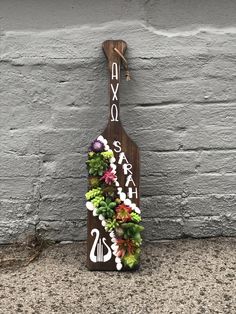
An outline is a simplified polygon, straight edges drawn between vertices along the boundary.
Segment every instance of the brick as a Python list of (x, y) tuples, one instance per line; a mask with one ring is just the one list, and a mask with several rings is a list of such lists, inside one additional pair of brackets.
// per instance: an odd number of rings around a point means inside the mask
[(235, 210), (236, 199), (236, 195), (228, 195), (220, 194), (222, 195), (217, 195), (195, 196), (187, 197), (182, 200), (182, 212), (184, 216), (191, 216), (195, 217), (202, 216), (210, 216), (231, 215)]
[(181, 217), (182, 213), (181, 214), (182, 205), (181, 200), (182, 200), (181, 196), (174, 196), (162, 195), (164, 196), (159, 196), (145, 197), (141, 199), (141, 203), (142, 217), (147, 218), (151, 218), (158, 217), (162, 218), (177, 217)]
[(0, 178), (0, 198), (3, 199), (18, 199), (23, 200), (28, 199), (32, 199), (37, 196), (38, 186), (37, 182), (38, 181), (33, 178), (14, 177), (16, 178)]
[(99, 132), (98, 131), (96, 135), (96, 130), (74, 130), (55, 130), (45, 131), (40, 133), (40, 152), (44, 154), (51, 154), (76, 153), (80, 153), (86, 151), (92, 140), (98, 136)]
[(40, 192), (43, 199), (50, 198), (48, 199), (61, 198), (72, 198), (76, 199), (84, 197), (85, 192), (86, 194), (87, 188), (87, 179), (83, 178), (84, 179), (74, 178), (62, 178), (56, 179), (46, 178), (42, 180)]
[(39, 234), (43, 237), (47, 239), (58, 241), (78, 241), (85, 240), (86, 238), (86, 232), (87, 224), (86, 220), (82, 220), (64, 221), (61, 220), (57, 221), (40, 221), (37, 225), (36, 229)]
[(85, 198), (74, 200), (75, 199), (65, 198), (63, 199), (44, 199), (40, 201), (39, 206), (39, 216), (40, 220), (47, 221), (67, 220), (69, 219), (72, 221), (80, 219), (86, 219), (87, 217), (87, 210), (85, 206)]
[(225, 149), (236, 148), (236, 132), (235, 128), (227, 127), (221, 128), (210, 126), (204, 126), (206, 127), (200, 126), (201, 127), (195, 126), (197, 127), (192, 127), (187, 130), (184, 134), (182, 139), (183, 145), (183, 149), (216, 149), (218, 148)]
[(236, 220), (235, 209), (234, 212), (230, 215), (228, 215), (226, 219), (223, 220), (223, 236), (228, 236), (235, 237), (236, 235)]
[(197, 217), (191, 218), (185, 218), (183, 221), (183, 231), (185, 236), (188, 236), (196, 238), (206, 237), (210, 237), (221, 236), (222, 234), (222, 218), (219, 216), (213, 216), (211, 217), (201, 217), (195, 218)]
[(159, 152), (142, 152), (141, 154), (142, 176), (154, 175), (158, 173), (164, 173), (162, 174), (169, 173), (196, 173), (196, 166), (198, 163), (197, 158), (199, 153), (193, 152), (184, 152), (178, 151), (180, 152), (171, 152), (167, 153), (163, 152), (157, 153)]
[(24, 240), (27, 236), (36, 234), (35, 233), (35, 221), (33, 220), (8, 220), (4, 221), (0, 221), (0, 244), (7, 244), (11, 243), (20, 242)]
[(142, 150), (155, 151), (166, 151), (179, 150), (182, 144), (182, 132), (175, 132), (171, 130), (166, 130), (160, 129), (162, 130), (155, 129), (157, 130), (137, 130), (129, 132), (130, 137), (135, 141)]
[(195, 195), (218, 194), (234, 194), (236, 189), (236, 175), (234, 174), (227, 174), (223, 175), (219, 174), (203, 174), (195, 176), (191, 176), (185, 180), (185, 190), (187, 194)]
[(76, 178), (83, 177), (85, 176), (86, 162), (87, 158), (87, 154), (65, 154), (61, 155), (44, 155), (42, 158), (42, 168), (41, 175), (44, 176), (50, 176), (53, 178), (61, 178), (72, 177)]
[[(189, 175), (185, 174), (176, 174), (172, 173), (170, 174), (162, 175), (156, 174), (155, 176), (141, 177), (141, 194), (143, 197), (150, 196), (171, 195), (180, 195), (185, 192), (186, 188), (186, 181), (189, 177)], [(189, 186), (191, 187), (190, 183)]]
[(1, 105), (0, 110), (0, 128), (9, 129), (22, 129), (33, 126), (35, 127), (45, 125), (49, 125), (51, 117), (51, 108), (47, 105), (39, 104), (35, 104), (27, 106), (18, 106), (10, 107), (8, 98), (6, 105)]
[(146, 219), (143, 221), (143, 225), (145, 229), (143, 233), (145, 240), (153, 241), (157, 240), (166, 239), (173, 239), (180, 238), (183, 234), (183, 224), (181, 219), (158, 219), (157, 218), (150, 220), (151, 219)]
[(0, 149), (1, 153), (13, 153), (21, 155), (32, 154), (37, 154), (39, 151), (39, 139), (38, 132), (34, 131), (27, 131), (13, 130), (11, 131), (6, 131), (1, 133), (0, 136)]
[(26, 201), (14, 200), (10, 200), (4, 199), (6, 200), (0, 200), (0, 221), (8, 221), (12, 220), (13, 216), (16, 219), (22, 220), (26, 220), (33, 217), (37, 217), (36, 216), (38, 212), (38, 205), (37, 201), (25, 202)]
[(0, 157), (0, 162), (1, 166), (0, 171), (0, 177), (33, 177), (38, 176), (39, 172), (39, 157), (35, 156), (25, 156), (7, 155), (3, 155), (1, 156)]
[(66, 129), (70, 129), (70, 128), (74, 129), (78, 128), (87, 130), (92, 128), (99, 130), (101, 127), (101, 123), (102, 117), (104, 117), (102, 124), (105, 129), (105, 124), (108, 119), (108, 105), (104, 106), (100, 105), (99, 108), (93, 108), (93, 110), (86, 106), (82, 107), (69, 107), (64, 110), (55, 110), (53, 118), (53, 125), (55, 128)]
[(199, 164), (198, 171), (202, 173), (209, 173), (213, 172), (220, 173), (235, 173), (236, 171), (236, 151), (229, 151), (225, 150), (227, 151), (203, 151), (200, 156), (199, 160)]

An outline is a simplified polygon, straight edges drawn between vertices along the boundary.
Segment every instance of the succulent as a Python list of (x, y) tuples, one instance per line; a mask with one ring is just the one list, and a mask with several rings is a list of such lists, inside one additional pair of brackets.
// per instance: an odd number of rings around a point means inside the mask
[(137, 224), (131, 222), (127, 222), (122, 224), (122, 227), (124, 231), (124, 238), (127, 239), (133, 239), (137, 244), (141, 244), (142, 240), (141, 237), (140, 232), (144, 230), (144, 227)]
[(127, 254), (123, 257), (122, 262), (123, 262), (125, 266), (127, 266), (132, 269), (132, 268), (138, 264), (140, 255), (140, 251), (138, 248), (134, 254)]
[(116, 207), (116, 218), (117, 220), (122, 222), (126, 222), (131, 220), (131, 215), (132, 209), (128, 206), (124, 204), (120, 204), (120, 205)]
[(124, 258), (123, 257), (127, 254), (134, 254), (138, 247), (136, 243), (131, 239), (118, 239), (117, 238), (116, 243), (118, 246), (118, 257)]
[(104, 180), (106, 184), (111, 185), (117, 177), (116, 176), (114, 173), (112, 168), (108, 168), (110, 169), (106, 170), (101, 178), (101, 180)]
[(115, 230), (116, 236), (121, 237), (124, 235), (124, 231), (120, 225), (119, 226), (115, 228)]
[(92, 142), (90, 148), (91, 151), (94, 152), (103, 152), (104, 150), (104, 145), (100, 140), (96, 140)]
[(90, 159), (86, 162), (88, 166), (90, 176), (91, 175), (98, 176), (96, 175), (102, 176), (105, 169), (106, 170), (108, 168), (108, 164), (102, 159), (100, 155), (96, 154)]
[(115, 186), (113, 185), (108, 185), (104, 187), (103, 190), (104, 195), (108, 195), (106, 196), (109, 197), (114, 198), (114, 197), (117, 192), (117, 190)]
[(114, 157), (114, 155), (113, 151), (105, 151), (100, 154), (104, 157), (103, 158), (108, 160), (113, 157)]
[(108, 197), (105, 201), (101, 201), (99, 206), (97, 210), (97, 214), (101, 214), (103, 215), (105, 219), (113, 218), (114, 214), (114, 208), (117, 204), (109, 199)]
[(100, 196), (97, 196), (93, 199), (91, 201), (96, 208), (99, 207), (100, 203), (105, 200), (104, 196), (98, 195)]
[(97, 196), (103, 195), (102, 194), (102, 189), (99, 187), (95, 188), (94, 188), (88, 191), (85, 195), (85, 196), (87, 200), (91, 200), (91, 199), (96, 197)]
[(134, 222), (139, 223), (141, 220), (141, 216), (138, 214), (134, 212), (132, 212), (130, 216), (131, 216), (131, 220)]
[(109, 231), (110, 232), (114, 229), (119, 226), (119, 223), (115, 220), (117, 219), (108, 219), (106, 222), (106, 228), (105, 226), (106, 231)]
[(91, 188), (95, 188), (99, 187), (100, 183), (100, 181), (99, 177), (93, 176), (91, 177), (89, 177), (89, 184)]

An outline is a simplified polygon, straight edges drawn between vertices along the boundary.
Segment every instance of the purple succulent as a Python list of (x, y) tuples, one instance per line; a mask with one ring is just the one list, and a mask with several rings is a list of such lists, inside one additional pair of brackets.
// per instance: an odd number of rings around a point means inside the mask
[(100, 140), (96, 140), (94, 141), (93, 141), (90, 147), (90, 150), (94, 152), (100, 152), (104, 151), (104, 145)]

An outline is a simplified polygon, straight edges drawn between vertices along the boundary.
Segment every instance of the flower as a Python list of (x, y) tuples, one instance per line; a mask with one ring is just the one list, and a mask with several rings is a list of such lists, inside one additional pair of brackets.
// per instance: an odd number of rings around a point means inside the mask
[(109, 168), (110, 169), (106, 170), (101, 178), (101, 180), (104, 180), (106, 184), (107, 184), (111, 185), (117, 177), (116, 176), (113, 171), (113, 169)]
[(92, 142), (90, 148), (91, 151), (96, 152), (100, 152), (104, 151), (104, 145), (100, 140), (96, 140)]
[(132, 217), (131, 216), (132, 209), (128, 206), (124, 204), (121, 204), (117, 206), (115, 210), (116, 210), (116, 219), (119, 221), (124, 222), (131, 221)]

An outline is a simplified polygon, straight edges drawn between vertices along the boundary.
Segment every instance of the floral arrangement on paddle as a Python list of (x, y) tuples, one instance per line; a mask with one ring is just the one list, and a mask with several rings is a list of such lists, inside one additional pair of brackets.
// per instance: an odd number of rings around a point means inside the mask
[(139, 223), (141, 222), (140, 209), (126, 197), (126, 194), (122, 192), (118, 194), (119, 183), (116, 174), (116, 169), (114, 153), (110, 148), (107, 141), (103, 136), (99, 136), (90, 146), (88, 154), (87, 166), (89, 175), (89, 190), (85, 195), (87, 201), (86, 204), (87, 209), (93, 211), (93, 215), (98, 217), (101, 221), (102, 225), (109, 234), (113, 243), (111, 247), (116, 258), (115, 259), (117, 269), (121, 270), (123, 265), (131, 269), (135, 267), (139, 263), (140, 253), (140, 247), (142, 242), (141, 233), (144, 229)]

